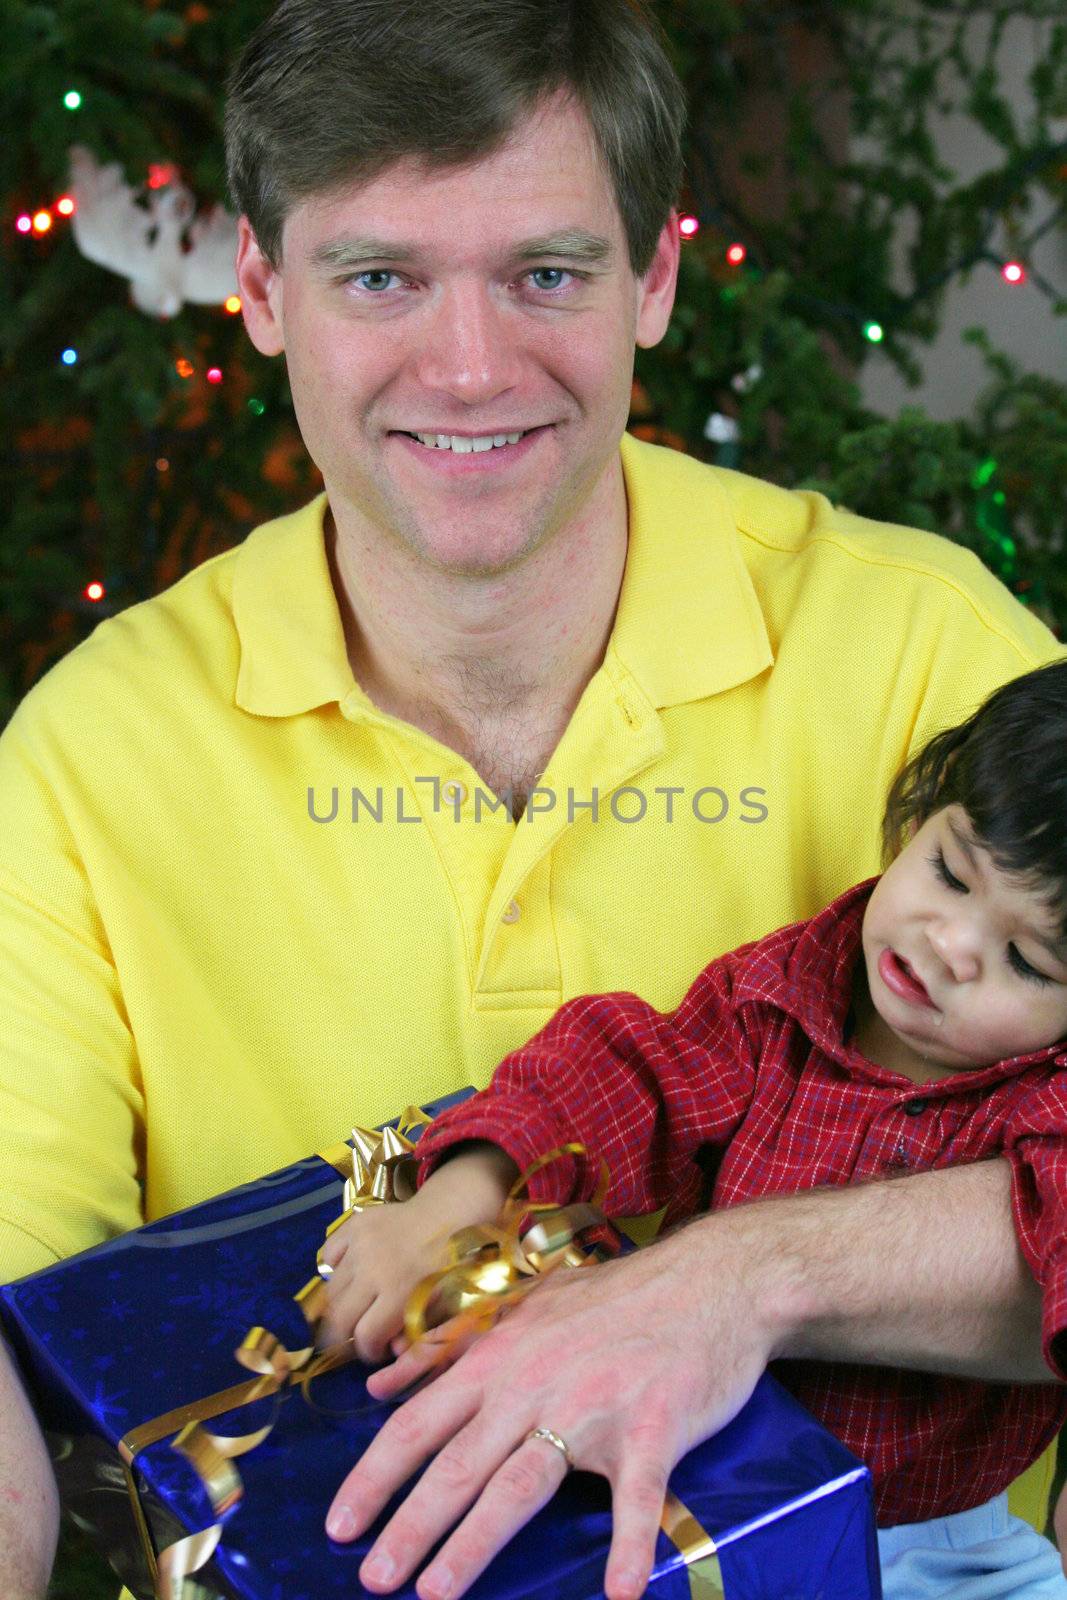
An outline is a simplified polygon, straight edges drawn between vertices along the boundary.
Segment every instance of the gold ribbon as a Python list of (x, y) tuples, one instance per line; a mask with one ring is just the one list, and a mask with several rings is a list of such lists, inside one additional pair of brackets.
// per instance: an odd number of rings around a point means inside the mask
[[(561, 1207), (551, 1202), (531, 1202), (523, 1197), (533, 1176), (546, 1166), (566, 1156), (585, 1155), (584, 1145), (573, 1143), (556, 1148), (534, 1161), (512, 1186), (497, 1223), (467, 1227), (450, 1236), (445, 1266), (422, 1280), (409, 1297), (405, 1311), (405, 1332), (412, 1345), (421, 1341), (430, 1330), (448, 1323), (448, 1336), (440, 1341), (441, 1360), (453, 1344), (471, 1333), (485, 1331), (509, 1307), (525, 1296), (544, 1276), (561, 1266), (584, 1267), (596, 1264), (599, 1255), (578, 1245), (578, 1235), (589, 1227), (606, 1223), (601, 1208), (610, 1183), (607, 1166), (602, 1161), (597, 1187), (592, 1201)], [(522, 1225), (528, 1216), (540, 1219), (524, 1232)]]
[[(217, 1519), (239, 1502), (244, 1490), (233, 1460), (257, 1447), (272, 1431), (285, 1390), (299, 1385), (306, 1399), (313, 1379), (354, 1359), (350, 1343), (319, 1352), (314, 1341), (325, 1307), (329, 1267), (320, 1259), (318, 1273), (295, 1296), (312, 1338), (307, 1347), (291, 1352), (263, 1327), (252, 1327), (234, 1356), (254, 1376), (245, 1382), (188, 1403), (130, 1430), (119, 1443), (128, 1492), (157, 1600), (182, 1600), (185, 1582), (209, 1560), (221, 1538), (222, 1521), (180, 1539), (156, 1555), (134, 1473), (137, 1454), (173, 1432), (172, 1447), (184, 1455), (202, 1480)], [(530, 1181), (539, 1170), (562, 1157), (585, 1155), (584, 1145), (570, 1144), (554, 1149), (530, 1165), (512, 1187), (498, 1223), (459, 1230), (449, 1241), (446, 1265), (417, 1285), (406, 1306), (405, 1329), (413, 1344), (447, 1321), (450, 1330), (440, 1352), (471, 1331), (483, 1331), (549, 1273), (562, 1266), (589, 1267), (602, 1258), (577, 1244), (580, 1232), (605, 1222), (601, 1207), (609, 1186), (608, 1169), (603, 1161), (593, 1201), (564, 1207), (523, 1198)], [(342, 1213), (328, 1227), (327, 1238), (349, 1217), (372, 1206), (402, 1201), (414, 1193), (416, 1165), (409, 1132), (432, 1121), (420, 1108), (407, 1107), (394, 1130), (353, 1129), (352, 1139), (319, 1154), (345, 1178)], [(714, 1543), (679, 1500), (668, 1492), (661, 1525), (689, 1565), (714, 1553)], [(253, 1432), (222, 1437), (202, 1425), (217, 1416), (271, 1396), (277, 1401), (271, 1420)], [(712, 1600), (721, 1590), (705, 1590), (703, 1600)], [(539, 1219), (523, 1232), (522, 1223), (530, 1216)]]
[[(187, 1458), (200, 1476), (218, 1519), (239, 1501), (244, 1490), (233, 1460), (257, 1447), (272, 1431), (284, 1390), (298, 1384), (306, 1397), (313, 1379), (353, 1359), (354, 1352), (348, 1344), (317, 1352), (315, 1338), (325, 1308), (329, 1270), (320, 1260), (319, 1271), (294, 1297), (309, 1328), (310, 1344), (290, 1352), (265, 1327), (252, 1327), (235, 1354), (237, 1361), (254, 1375), (253, 1379), (186, 1404), (130, 1430), (118, 1445), (136, 1526), (158, 1600), (181, 1600), (184, 1583), (211, 1558), (222, 1532), (221, 1522), (183, 1538), (156, 1554), (133, 1470), (138, 1453), (172, 1433), (172, 1446)], [(406, 1135), (432, 1121), (420, 1108), (408, 1106), (395, 1127), (381, 1130), (353, 1128), (351, 1143), (342, 1142), (319, 1154), (345, 1178), (342, 1214), (329, 1226), (327, 1237), (350, 1216), (370, 1206), (406, 1199), (413, 1192), (415, 1175), (414, 1142)], [(273, 1416), (266, 1425), (248, 1434), (230, 1437), (209, 1432), (202, 1424), (222, 1414), (268, 1397), (278, 1397)]]

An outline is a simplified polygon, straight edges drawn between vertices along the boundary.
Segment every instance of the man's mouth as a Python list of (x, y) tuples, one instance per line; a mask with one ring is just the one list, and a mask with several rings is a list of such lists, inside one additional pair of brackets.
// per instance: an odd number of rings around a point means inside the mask
[(516, 445), (529, 434), (540, 430), (535, 428), (480, 436), (460, 436), (441, 433), (405, 431), (405, 436), (417, 441), (427, 449), (452, 452), (456, 454), (486, 453), (491, 450), (503, 449)]

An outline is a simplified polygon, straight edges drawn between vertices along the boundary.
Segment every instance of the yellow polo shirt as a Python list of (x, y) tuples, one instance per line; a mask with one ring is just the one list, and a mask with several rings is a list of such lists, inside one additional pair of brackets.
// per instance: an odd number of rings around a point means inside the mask
[(324, 498), (254, 531), (241, 546), (201, 566), (163, 594), (106, 621), (28, 694), (0, 741), (0, 1271), (11, 1277), (294, 1160), (367, 1122), (489, 1076), (496, 1062), (578, 992), (628, 988), (670, 1008), (711, 956), (816, 909), (874, 869), (886, 785), (915, 743), (971, 712), (993, 686), (1058, 653), (1054, 639), (966, 551), (932, 536), (835, 511), (820, 495), (782, 490), (625, 437), (621, 446), (631, 522), (628, 560), (611, 640), (522, 820), (512, 824), (462, 758), (417, 729), (377, 710), (353, 679), (323, 545)]

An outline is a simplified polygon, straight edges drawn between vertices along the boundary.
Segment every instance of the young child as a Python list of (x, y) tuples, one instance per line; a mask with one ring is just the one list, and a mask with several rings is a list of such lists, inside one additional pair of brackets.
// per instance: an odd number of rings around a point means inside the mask
[(1005, 685), (966, 723), (935, 738), (901, 773), (890, 792), (883, 830), (885, 874), (849, 890), (820, 914), (711, 962), (672, 1013), (663, 1014), (631, 994), (584, 996), (565, 1004), (535, 1038), (501, 1062), (488, 1089), (442, 1116), (422, 1138), (420, 1175), (431, 1174), (412, 1201), (351, 1219), (330, 1240), (332, 1333), (353, 1335), (361, 1355), (379, 1357), (401, 1327), (404, 1301), (416, 1281), (439, 1264), (442, 1232), (494, 1217), (516, 1175), (548, 1150), (579, 1140), (588, 1154), (556, 1160), (532, 1178), (530, 1198), (563, 1202), (591, 1197), (603, 1157), (612, 1175), (606, 1212), (626, 1217), (668, 1206), (668, 1225), (700, 1208), (710, 1182), (713, 1209), (816, 1186), (863, 1182), (1001, 1156), (1012, 1165), (1015, 1225), (1021, 1250), (1043, 1293), (1048, 1384), (996, 1383), (904, 1370), (796, 1360), (776, 1364), (776, 1374), (873, 1472), (887, 1595), (1067, 1596), (1056, 1550), (1006, 1511), (1006, 1486), (1042, 1452), (1067, 1416), (1067, 1328), (1067, 737), (1067, 659)]

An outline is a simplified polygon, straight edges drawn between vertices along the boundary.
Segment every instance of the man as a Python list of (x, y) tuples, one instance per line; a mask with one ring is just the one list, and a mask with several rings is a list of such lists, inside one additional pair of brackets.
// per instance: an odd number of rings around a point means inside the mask
[[(232, 76), (226, 126), (231, 184), (242, 211), (238, 265), (245, 321), (258, 350), (285, 356), (303, 439), (324, 474), (326, 495), (102, 628), (28, 696), (0, 745), (0, 1002), (12, 1026), (3, 1069), (0, 1246), (11, 1275), (307, 1153), (346, 1127), (485, 1077), (571, 993), (625, 987), (672, 1005), (708, 955), (810, 911), (874, 867), (877, 820), (889, 777), (914, 742), (973, 707), (992, 685), (1054, 654), (1054, 641), (969, 558), (955, 548), (624, 439), (634, 349), (663, 337), (676, 288), (681, 97), (654, 33), (633, 0), (333, 0), (289, 0), (257, 31)], [(337, 1497), (338, 1537), (367, 1520), (418, 1458), (446, 1447), (381, 1541), (366, 1585), (389, 1591), (476, 1498), (475, 1510), (419, 1580), (426, 1600), (457, 1594), (560, 1479), (564, 1457), (529, 1430), (556, 1429), (577, 1461), (612, 1478), (617, 1520), (607, 1590), (617, 1600), (642, 1589), (668, 1470), (680, 1451), (734, 1414), (772, 1355), (800, 1353), (1046, 1382), (1039, 1294), (1011, 1230), (1009, 1169), (996, 1165), (772, 1202), (704, 1222), (583, 1284), (549, 1285), (398, 1416)], [(10, 1371), (0, 1418), (0, 1499), (10, 1595), (39, 1594), (52, 1555), (54, 1500), (40, 1443)], [(20, 1483), (42, 1509), (33, 1527), (2, 1489)]]

